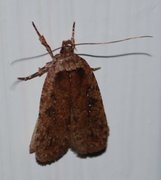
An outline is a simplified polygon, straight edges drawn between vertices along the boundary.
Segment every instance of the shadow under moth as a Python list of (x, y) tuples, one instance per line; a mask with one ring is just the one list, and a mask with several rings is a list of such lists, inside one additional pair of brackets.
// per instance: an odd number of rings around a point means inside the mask
[(100, 153), (106, 150), (107, 142), (107, 138), (109, 135), (109, 128), (108, 126), (101, 96), (97, 82), (93, 73), (94, 69), (91, 68), (84, 59), (74, 53), (75, 46), (74, 35), (75, 22), (73, 26), (72, 36), (71, 40), (63, 41), (60, 53), (54, 56), (50, 47), (46, 41), (44, 36), (39, 33), (34, 23), (33, 25), (39, 37), (40, 41), (46, 48), (52, 59), (52, 61), (47, 63), (44, 67), (40, 68), (37, 72), (27, 77), (20, 77), (17, 79), (26, 81), (41, 75), (47, 72), (47, 75), (43, 86), (40, 103), (39, 114), (37, 122), (31, 139), (30, 148), (30, 153), (35, 153), (37, 162), (42, 165), (49, 164), (61, 158), (68, 150), (70, 148), (80, 156), (84, 157)]
[[(37, 122), (31, 139), (30, 148), (30, 153), (35, 153), (37, 162), (42, 165), (51, 164), (59, 159), (67, 152), (69, 148), (75, 152), (79, 157), (85, 157), (98, 155), (105, 151), (107, 146), (107, 141), (109, 134), (109, 128), (107, 122), (103, 104), (99, 88), (93, 72), (100, 68), (91, 68), (83, 58), (73, 52), (76, 46), (74, 37), (75, 23), (73, 25), (72, 36), (70, 40), (64, 41), (62, 43), (59, 54), (54, 55), (44, 36), (40, 34), (34, 23), (32, 23), (34, 28), (38, 35), (40, 41), (52, 58), (52, 61), (47, 63), (43, 68), (39, 68), (38, 72), (26, 77), (20, 77), (17, 79), (25, 81), (47, 73), (47, 75), (43, 87), (40, 102), (39, 113)], [(127, 38), (123, 40), (113, 41), (112, 43), (136, 38), (149, 37), (151, 36), (139, 36), (141, 37)], [(95, 44), (107, 44), (112, 42), (107, 42), (105, 43), (92, 43)], [(81, 43), (84, 44), (93, 44), (91, 43)]]

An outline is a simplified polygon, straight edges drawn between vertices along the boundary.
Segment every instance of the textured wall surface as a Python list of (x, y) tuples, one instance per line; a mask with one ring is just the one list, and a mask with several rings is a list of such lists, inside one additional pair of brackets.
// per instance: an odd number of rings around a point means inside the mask
[[(161, 1), (157, 0), (87, 0), (13, 0), (0, 0), (0, 180), (7, 180), (81, 180), (161, 180), (161, 143), (160, 139), (161, 135)], [(24, 76), (29, 75), (37, 71), (38, 67), (42, 67), (47, 62), (51, 60), (49, 56), (17, 63), (11, 66), (11, 62), (19, 58), (41, 54), (46, 51), (40, 44), (31, 24), (33, 20), (40, 31), (44, 34), (52, 48), (60, 47), (62, 40), (71, 38), (71, 29), (73, 21), (76, 21), (76, 42), (99, 42), (115, 40), (131, 36), (144, 35), (153, 35), (155, 38), (134, 40), (116, 44), (96, 46), (84, 46), (76, 48), (79, 53), (88, 53), (96, 55), (112, 55), (135, 52), (146, 52), (153, 56), (136, 55), (105, 59), (88, 57), (86, 59), (92, 67), (102, 67), (102, 69), (95, 73), (97, 79), (100, 87), (110, 128), (110, 134), (107, 152), (95, 158), (80, 159), (74, 153), (70, 151), (61, 159), (57, 162), (49, 166), (39, 166), (35, 161), (34, 155), (29, 154), (29, 144), (33, 129), (38, 115), (39, 101), (42, 87), (45, 76), (27, 82), (15, 83), (18, 76)]]

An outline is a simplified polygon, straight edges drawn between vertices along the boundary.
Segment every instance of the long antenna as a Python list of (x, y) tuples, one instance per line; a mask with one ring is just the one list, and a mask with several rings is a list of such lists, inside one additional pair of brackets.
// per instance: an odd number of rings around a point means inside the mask
[(105, 42), (90, 43), (79, 43), (75, 44), (75, 46), (86, 45), (95, 45), (108, 44), (117, 43), (126, 41), (136, 39), (147, 38), (151, 38), (154, 36), (133, 36), (135, 37), (130, 37), (118, 40), (111, 41)]
[[(93, 42), (87, 43), (89, 42), (85, 43), (87, 42), (83, 43), (76, 43), (75, 46), (88, 45), (100, 45), (105, 44), (103, 45), (108, 44), (110, 44), (122, 42), (136, 39), (147, 38), (153, 38), (153, 36), (146, 35), (144, 36), (138, 36), (130, 37), (118, 40), (103, 42), (91, 43)], [(15, 60), (10, 64), (13, 64), (17, 62), (26, 60), (31, 59), (33, 59), (45, 56), (50, 53), (44, 53), (44, 54), (33, 56), (28, 57)], [(72, 38), (70, 39), (74, 40), (74, 35), (75, 21), (73, 24), (72, 34)], [(54, 52), (58, 50), (62, 48), (60, 47), (57, 48), (51, 51)]]

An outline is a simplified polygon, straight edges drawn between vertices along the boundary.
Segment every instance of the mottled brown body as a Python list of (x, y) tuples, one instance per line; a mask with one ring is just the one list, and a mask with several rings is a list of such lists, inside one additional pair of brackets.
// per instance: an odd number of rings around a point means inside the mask
[[(32, 138), (30, 146), (30, 153), (35, 153), (37, 161), (41, 164), (49, 164), (52, 162), (57, 160), (65, 154), (70, 147), (75, 152), (81, 156), (86, 156), (101, 152), (106, 149), (107, 143), (107, 138), (109, 134), (109, 129), (107, 123), (102, 100), (98, 85), (92, 70), (85, 60), (74, 53), (74, 45), (72, 40), (63, 41), (61, 52), (54, 57), (52, 62), (48, 63), (46, 70), (42, 72), (38, 72), (41, 76), (44, 72), (48, 72), (42, 91), (39, 115), (35, 129)], [(22, 80), (27, 80), (35, 77), (35, 73), (34, 76), (30, 76), (25, 78), (18, 78)]]

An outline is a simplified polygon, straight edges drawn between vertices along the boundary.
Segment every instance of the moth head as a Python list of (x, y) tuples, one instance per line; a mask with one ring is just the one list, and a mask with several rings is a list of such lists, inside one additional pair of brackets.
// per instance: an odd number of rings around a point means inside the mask
[(62, 54), (69, 54), (74, 53), (74, 50), (75, 46), (72, 40), (66, 40), (68, 41), (64, 41), (63, 40), (62, 45), (60, 52)]

